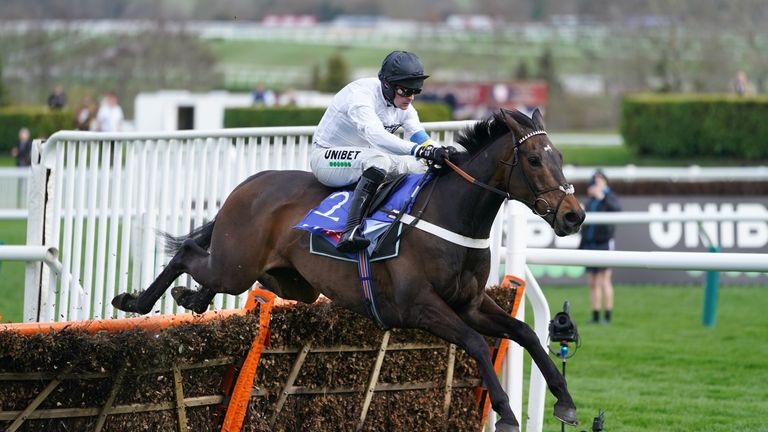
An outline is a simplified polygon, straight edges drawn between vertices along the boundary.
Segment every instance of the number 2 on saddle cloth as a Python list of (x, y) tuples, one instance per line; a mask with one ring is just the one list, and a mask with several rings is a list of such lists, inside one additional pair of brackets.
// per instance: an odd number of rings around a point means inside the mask
[[(402, 224), (398, 223), (397, 227), (388, 229), (395, 219), (395, 214), (401, 211), (407, 202), (407, 208), (403, 210), (408, 213), (415, 200), (411, 195), (429, 181), (429, 176), (421, 182), (423, 175), (408, 175), (404, 180), (395, 185), (395, 189), (374, 212), (364, 219), (363, 228), (363, 235), (372, 242), (367, 249), (371, 261), (378, 261), (390, 258), (396, 257), (399, 252), (399, 235), (402, 230)], [(310, 253), (326, 256), (331, 258), (353, 262), (358, 262), (358, 253), (347, 254), (336, 251), (335, 247), (341, 237), (347, 217), (349, 201), (353, 190), (340, 190), (332, 193), (313, 209), (297, 224), (293, 228), (304, 230), (311, 233), (310, 242)], [(374, 205), (379, 200), (375, 199)]]

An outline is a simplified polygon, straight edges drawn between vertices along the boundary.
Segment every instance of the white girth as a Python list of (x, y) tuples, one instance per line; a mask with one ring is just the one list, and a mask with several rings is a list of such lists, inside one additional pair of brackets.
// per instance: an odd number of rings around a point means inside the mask
[[(428, 222), (420, 218), (414, 225), (409, 225), (417, 219), (408, 214), (403, 214), (399, 220), (404, 223), (436, 236), (450, 242), (464, 247), (476, 249), (486, 249), (490, 247), (490, 238), (481, 239), (477, 239), (464, 236), (458, 234)], [(389, 216), (394, 219), (398, 212), (392, 212), (395, 214), (390, 214)]]

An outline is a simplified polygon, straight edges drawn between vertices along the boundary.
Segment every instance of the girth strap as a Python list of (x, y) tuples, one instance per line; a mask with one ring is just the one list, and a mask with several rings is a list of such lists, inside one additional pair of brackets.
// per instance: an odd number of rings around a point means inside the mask
[(388, 330), (391, 328), (384, 324), (378, 312), (372, 285), (372, 280), (369, 257), (366, 249), (363, 249), (358, 252), (358, 267), (362, 290), (363, 299), (371, 319), (383, 330)]
[(464, 236), (428, 222), (422, 219), (418, 219), (408, 214), (402, 214), (399, 221), (434, 235), (447, 241), (467, 248), (480, 249), (486, 249), (490, 247), (490, 238), (481, 239), (477, 239)]

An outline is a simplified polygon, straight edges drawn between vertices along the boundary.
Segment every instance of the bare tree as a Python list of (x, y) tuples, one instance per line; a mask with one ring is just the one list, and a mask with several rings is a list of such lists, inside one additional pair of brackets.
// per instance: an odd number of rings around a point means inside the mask
[(746, 70), (756, 83), (760, 93), (768, 91), (768, 59), (765, 55), (768, 44), (768, 38), (765, 31), (768, 20), (768, 10), (764, 1), (760, 0), (742, 0), (738, 2), (729, 2), (723, 6), (724, 10), (721, 19), (718, 23), (720, 28), (727, 29), (727, 33), (732, 35), (732, 49), (736, 53), (732, 70), (732, 74), (737, 70)]
[(734, 72), (733, 68), (738, 50), (732, 49), (734, 41), (739, 39), (736, 32), (727, 30), (733, 26), (722, 27), (723, 14), (722, 3), (714, 1), (704, 0), (694, 2), (689, 0), (664, 1), (660, 0), (647, 0), (647, 8), (636, 10), (637, 14), (614, 17), (606, 52), (614, 54), (605, 57), (606, 75), (610, 87), (620, 92), (626, 91), (649, 90), (667, 92), (702, 91), (724, 91), (723, 85)]
[(93, 96), (108, 90), (115, 90), (128, 114), (132, 111), (133, 98), (138, 92), (165, 89), (208, 90), (222, 86), (222, 77), (218, 71), (216, 58), (207, 46), (196, 35), (189, 32), (177, 22), (170, 26), (166, 21), (155, 21), (148, 28), (142, 27), (132, 34), (116, 34), (109, 36), (96, 36), (65, 28), (52, 32), (36, 26), (19, 39), (13, 57), (14, 61), (8, 65), (8, 70), (14, 72), (8, 80), (15, 100), (28, 104), (43, 103), (47, 94), (55, 84), (60, 84), (70, 91), (70, 100), (86, 94)]

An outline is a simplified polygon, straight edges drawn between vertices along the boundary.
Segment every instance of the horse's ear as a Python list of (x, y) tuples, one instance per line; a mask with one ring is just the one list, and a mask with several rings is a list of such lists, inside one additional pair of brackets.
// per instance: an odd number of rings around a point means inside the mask
[(532, 116), (532, 120), (537, 129), (541, 130), (545, 130), (546, 129), (545, 124), (543, 117), (543, 116), (538, 108), (536, 108), (533, 113)]
[(512, 133), (516, 136), (519, 137), (523, 135), (523, 129), (514, 117), (514, 112), (501, 108), (501, 115), (505, 123), (509, 128)]

